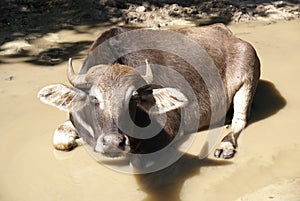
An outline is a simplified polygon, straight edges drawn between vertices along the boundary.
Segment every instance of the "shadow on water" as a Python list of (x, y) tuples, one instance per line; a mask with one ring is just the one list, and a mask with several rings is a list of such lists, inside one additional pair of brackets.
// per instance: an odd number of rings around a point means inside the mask
[[(57, 65), (68, 60), (68, 58), (72, 57), (73, 59), (77, 59), (81, 57), (84, 57), (85, 55), (79, 53), (86, 49), (91, 45), (91, 41), (80, 41), (82, 42), (68, 43), (59, 43), (57, 47), (51, 47), (42, 51), (35, 55), (36, 54), (31, 54), (31, 52), (27, 50), (22, 50), (17, 53), (10, 55), (5, 56), (8, 58), (26, 58), (26, 62), (29, 63), (36, 65), (43, 66), (52, 66)], [(1, 47), (0, 50), (1, 52)]]
[(265, 80), (260, 80), (257, 89), (256, 93), (254, 97), (250, 120), (249, 124), (251, 124), (264, 119), (275, 114), (284, 107), (287, 103), (285, 99), (280, 93), (273, 83), (269, 81)]
[[(180, 201), (180, 193), (183, 185), (186, 180), (196, 175), (200, 174), (201, 167), (212, 166), (218, 166), (229, 165), (233, 162), (223, 160), (219, 160), (207, 159), (201, 160), (196, 156), (188, 154), (184, 154), (180, 159), (170, 166), (160, 171), (142, 175), (136, 175), (136, 179), (141, 189), (148, 194), (146, 199), (143, 201), (165, 200), (176, 201)], [(251, 117), (249, 124), (251, 124), (269, 117), (275, 114), (280, 110), (286, 105), (286, 101), (272, 82), (265, 80), (260, 80), (259, 83), (256, 94), (254, 98)], [(205, 149), (205, 146), (202, 148)]]
[[(250, 118), (248, 122), (248, 125), (252, 124), (256, 122), (264, 119), (275, 114), (283, 108), (284, 108), (287, 103), (285, 99), (280, 93), (279, 91), (273, 83), (269, 81), (265, 80), (259, 80), (259, 81), (255, 95), (253, 99), (253, 101), (251, 111)], [(230, 124), (233, 116), (233, 107), (231, 107), (226, 117), (226, 124)]]
[[(66, 61), (71, 57), (74, 59), (80, 58), (80, 52), (85, 49), (86, 49), (90, 46), (91, 42), (89, 41), (80, 41), (82, 42), (70, 43), (60, 43), (60, 46), (56, 48), (50, 48), (45, 50), (41, 52), (37, 55), (33, 57), (34, 58), (26, 61), (28, 62), (37, 65), (47, 66), (52, 65), (56, 65)], [(85, 56), (86, 55), (81, 55), (81, 56)]]
[(229, 165), (233, 163), (229, 161), (206, 159), (201, 160), (196, 156), (190, 155), (185, 153), (180, 159), (170, 166), (162, 170), (156, 172), (145, 174), (137, 175), (135, 176), (138, 184), (143, 191), (147, 193), (147, 197), (143, 201), (158, 201), (162, 200), (167, 201), (180, 201), (180, 194), (182, 187), (184, 183), (187, 179), (199, 174), (201, 167), (212, 166), (218, 166)]

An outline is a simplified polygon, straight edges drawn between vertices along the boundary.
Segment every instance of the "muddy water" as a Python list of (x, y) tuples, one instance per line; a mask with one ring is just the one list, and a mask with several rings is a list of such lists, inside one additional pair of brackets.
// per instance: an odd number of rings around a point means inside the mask
[[(290, 182), (291, 188), (281, 188), (286, 182), (300, 177), (300, 144), (299, 125), (300, 97), (298, 93), (300, 89), (299, 69), (300, 37), (300, 20), (288, 22), (281, 22), (273, 25), (257, 24), (241, 24), (231, 26), (232, 31), (240, 37), (252, 43), (257, 50), (262, 64), (262, 78), (254, 104), (251, 123), (239, 138), (239, 148), (238, 153), (234, 159), (228, 161), (216, 160), (211, 156), (205, 160), (198, 160), (197, 155), (200, 153), (204, 138), (199, 135), (188, 152), (176, 163), (169, 168), (153, 174), (143, 175), (130, 175), (113, 171), (99, 164), (88, 155), (84, 147), (80, 147), (68, 153), (55, 152), (51, 144), (53, 131), (61, 123), (67, 119), (67, 114), (40, 103), (36, 97), (38, 90), (45, 85), (53, 83), (66, 83), (65, 70), (65, 63), (54, 67), (40, 67), (26, 62), (22, 59), (7, 58), (3, 57), (0, 66), (0, 101), (1, 109), (0, 124), (1, 128), (0, 153), (0, 200), (7, 201), (16, 200), (20, 201), (39, 200), (51, 201), (64, 200), (120, 200), (124, 201), (141, 200), (181, 200), (188, 201), (199, 200), (212, 201), (216, 200), (231, 201), (242, 197), (241, 200), (261, 200), (274, 199), (280, 195), (293, 195), (294, 200), (300, 200), (300, 192), (290, 189), (300, 189), (299, 182)], [(95, 38), (96, 33), (82, 35), (74, 32), (61, 32), (54, 37), (61, 37), (68, 34), (70, 39), (87, 41)], [(272, 191), (267, 191), (264, 195), (255, 192), (265, 188), (276, 183)], [(81, 65), (83, 59), (78, 59), (73, 63), (77, 66)], [(252, 195), (248, 199), (247, 194)]]

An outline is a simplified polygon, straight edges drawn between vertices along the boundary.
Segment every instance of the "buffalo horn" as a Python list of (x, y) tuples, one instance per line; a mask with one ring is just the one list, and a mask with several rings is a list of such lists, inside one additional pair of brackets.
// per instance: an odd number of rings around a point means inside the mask
[(68, 65), (67, 75), (69, 81), (74, 87), (83, 88), (89, 88), (89, 84), (86, 82), (85, 75), (77, 75), (74, 71), (72, 63), (72, 58), (69, 58)]
[(148, 63), (147, 59), (145, 60), (146, 64), (146, 74), (143, 76), (142, 76), (147, 83), (149, 84), (153, 82), (153, 76), (151, 68), (149, 64)]

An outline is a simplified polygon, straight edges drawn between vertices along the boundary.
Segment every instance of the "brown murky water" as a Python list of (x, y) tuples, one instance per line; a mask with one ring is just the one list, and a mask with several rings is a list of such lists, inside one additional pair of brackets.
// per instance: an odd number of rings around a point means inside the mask
[[(275, 199), (278, 193), (293, 195), (294, 200), (300, 200), (300, 192), (292, 189), (300, 189), (299, 182), (293, 182), (293, 188), (280, 188), (286, 184), (280, 181), (292, 180), (300, 177), (300, 141), (299, 128), (300, 94), (299, 64), (300, 46), (300, 20), (288, 22), (281, 22), (271, 25), (257, 24), (241, 24), (231, 26), (232, 31), (240, 37), (252, 43), (257, 50), (262, 64), (262, 78), (254, 104), (251, 123), (239, 138), (239, 146), (238, 153), (234, 159), (229, 161), (215, 160), (212, 156), (205, 160), (198, 160), (197, 156), (201, 150), (202, 138), (199, 134), (190, 150), (176, 163), (169, 168), (153, 174), (143, 175), (132, 175), (116, 172), (101, 165), (88, 155), (84, 147), (80, 147), (69, 153), (61, 153), (54, 150), (51, 143), (54, 129), (61, 123), (67, 119), (67, 114), (39, 102), (36, 96), (39, 89), (46, 85), (53, 83), (68, 83), (65, 75), (66, 67), (65, 63), (55, 67), (40, 67), (23, 61), (23, 59), (5, 58), (0, 65), (0, 101), (1, 109), (0, 124), (1, 128), (0, 153), (0, 201), (59, 200), (120, 200), (124, 201), (141, 200), (175, 200), (191, 201), (198, 200), (213, 201), (217, 200), (232, 201), (244, 196), (241, 200), (260, 200)], [(91, 40), (96, 37), (97, 33), (81, 34), (69, 31), (53, 34), (58, 39), (63, 36), (69, 36), (67, 40), (86, 41)], [(268, 191), (263, 195), (259, 193), (251, 195), (249, 199), (245, 195), (259, 190), (276, 182), (274, 191)], [(74, 62), (75, 66), (80, 66), (83, 60), (79, 59)], [(36, 46), (45, 44), (41, 41)]]

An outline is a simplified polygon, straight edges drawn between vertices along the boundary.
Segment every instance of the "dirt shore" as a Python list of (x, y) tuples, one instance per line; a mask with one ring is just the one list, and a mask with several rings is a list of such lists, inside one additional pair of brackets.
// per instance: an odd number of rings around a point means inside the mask
[(81, 57), (81, 51), (89, 45), (90, 38), (80, 43), (75, 40), (69, 39), (58, 40), (59, 32), (64, 30), (74, 31), (81, 35), (91, 33), (95, 27), (100, 27), (111, 26), (117, 24), (121, 25), (147, 27), (197, 26), (219, 22), (227, 24), (232, 24), (240, 22), (248, 22), (255, 21), (270, 24), (280, 21), (288, 21), (300, 18), (300, 2), (296, 0), (282, 1), (245, 1), (227, 0), (217, 1), (213, 0), (201, 1), (192, 1), (170, 0), (158, 1), (154, 0), (144, 1), (130, 0), (126, 1), (116, 0), (102, 0), (98, 1), (94, 0), (81, 1), (77, 0), (73, 1), (59, 0), (44, 1), (26, 0), (5, 0), (0, 2), (0, 56), (7, 56), (17, 58), (31, 58), (31, 62), (38, 65), (51, 66), (59, 64), (67, 60), (68, 57)]

